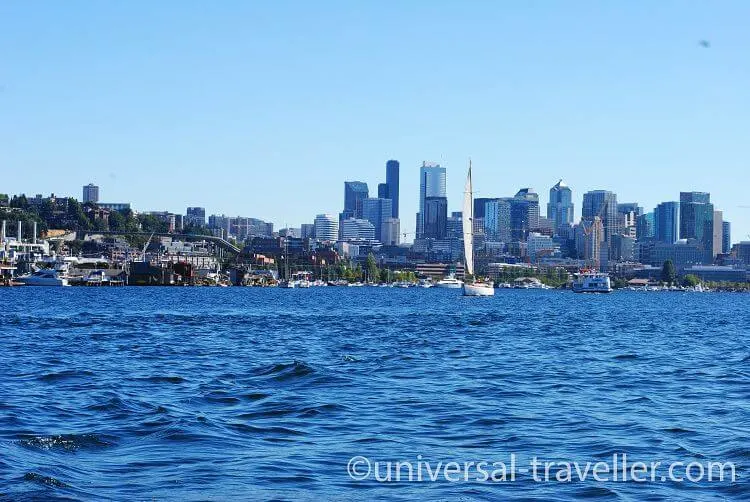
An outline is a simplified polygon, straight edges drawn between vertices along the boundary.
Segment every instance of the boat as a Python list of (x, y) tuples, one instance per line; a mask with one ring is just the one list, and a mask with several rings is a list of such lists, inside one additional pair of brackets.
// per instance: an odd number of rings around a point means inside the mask
[(278, 283), (278, 287), (286, 289), (293, 289), (296, 285), (296, 281), (292, 280), (290, 276), (289, 263), (288, 242), (288, 238), (286, 236), (284, 239), (284, 253), (285, 275), (285, 279)]
[(456, 278), (454, 274), (450, 274), (442, 279), (438, 281), (434, 284), (434, 287), (441, 288), (455, 289), (459, 289), (463, 287), (463, 282)]
[(592, 271), (582, 271), (574, 275), (574, 279), (572, 285), (572, 290), (577, 293), (609, 293), (613, 291), (608, 274)]
[(464, 248), (466, 280), (463, 285), (463, 296), (494, 296), (494, 287), (492, 281), (486, 281), (479, 279), (473, 277), (474, 269), (473, 226), (473, 198), (471, 168), (471, 161), (470, 159), (464, 193), (462, 225), (463, 229)]
[(17, 277), (16, 280), (20, 284), (28, 286), (70, 286), (67, 277), (54, 269), (41, 269), (29, 274)]

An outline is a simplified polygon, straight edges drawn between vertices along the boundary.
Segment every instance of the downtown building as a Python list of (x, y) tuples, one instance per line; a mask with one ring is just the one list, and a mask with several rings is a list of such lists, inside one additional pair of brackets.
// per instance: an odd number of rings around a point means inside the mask
[(363, 219), (367, 220), (374, 226), (375, 232), (375, 239), (383, 242), (384, 237), (383, 232), (386, 220), (393, 218), (392, 213), (392, 203), (391, 199), (373, 198), (368, 198), (363, 200), (362, 207)]
[(547, 207), (547, 217), (552, 223), (553, 229), (556, 235), (559, 228), (563, 226), (571, 226), (574, 222), (574, 205), (572, 201), (572, 190), (561, 179), (549, 190), (549, 201)]
[(416, 235), (417, 239), (423, 238), (424, 228), (425, 200), (429, 197), (446, 197), (446, 168), (442, 167), (439, 164), (424, 162), (420, 168), (420, 186), (419, 211), (416, 216)]

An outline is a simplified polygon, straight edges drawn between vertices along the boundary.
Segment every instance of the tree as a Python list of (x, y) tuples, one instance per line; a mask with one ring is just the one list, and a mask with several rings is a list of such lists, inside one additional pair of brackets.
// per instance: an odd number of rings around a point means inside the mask
[(693, 287), (697, 286), (701, 282), (700, 278), (692, 274), (688, 274), (683, 278), (682, 282), (683, 286), (688, 287)]
[(369, 253), (366, 260), (366, 266), (367, 276), (370, 281), (378, 281), (380, 274), (377, 265), (375, 257), (373, 253)]
[(662, 282), (666, 282), (670, 286), (675, 283), (677, 276), (675, 266), (671, 260), (666, 260), (663, 265), (661, 274), (661, 278)]

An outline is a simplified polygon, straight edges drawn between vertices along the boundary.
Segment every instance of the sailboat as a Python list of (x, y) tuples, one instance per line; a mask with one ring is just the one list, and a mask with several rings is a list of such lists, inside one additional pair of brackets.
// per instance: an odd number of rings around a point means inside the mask
[(494, 296), (494, 287), (492, 281), (484, 281), (473, 278), (474, 269), (473, 228), (473, 196), (471, 170), (471, 161), (470, 159), (467, 178), (465, 184), (462, 221), (463, 231), (465, 263), (466, 279), (463, 285), (463, 296)]

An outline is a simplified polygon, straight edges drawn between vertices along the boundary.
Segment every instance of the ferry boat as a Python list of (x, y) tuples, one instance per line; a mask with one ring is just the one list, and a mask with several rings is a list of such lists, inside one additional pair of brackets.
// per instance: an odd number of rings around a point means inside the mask
[(609, 293), (613, 291), (611, 287), (609, 274), (590, 271), (583, 271), (574, 275), (572, 286), (573, 292), (580, 293)]

